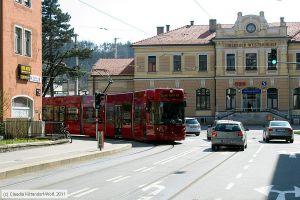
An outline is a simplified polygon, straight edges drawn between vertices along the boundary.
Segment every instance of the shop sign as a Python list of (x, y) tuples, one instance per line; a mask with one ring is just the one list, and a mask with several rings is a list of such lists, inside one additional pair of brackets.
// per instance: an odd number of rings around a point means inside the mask
[(242, 90), (242, 94), (261, 94), (261, 90), (256, 88), (254, 89), (244, 89)]
[(238, 81), (233, 84), (237, 87), (241, 87), (246, 86), (246, 82), (244, 81)]
[(23, 80), (27, 80), (27, 82), (30, 78), (31, 70), (31, 66), (27, 66), (19, 64), (18, 67), (18, 75), (19, 79)]
[(247, 42), (245, 43), (229, 43), (224, 45), (225, 48), (264, 48), (262, 47), (266, 48), (270, 48), (275, 47), (277, 46), (276, 42)]
[(41, 83), (41, 77), (36, 75), (30, 75), (30, 79), (29, 80), (30, 82)]

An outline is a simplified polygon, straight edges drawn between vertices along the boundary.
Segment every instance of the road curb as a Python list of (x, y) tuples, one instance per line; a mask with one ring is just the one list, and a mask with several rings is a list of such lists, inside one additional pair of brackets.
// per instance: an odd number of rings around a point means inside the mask
[(111, 149), (107, 150), (103, 149), (102, 151), (96, 151), (87, 153), (83, 153), (72, 156), (70, 156), (60, 159), (55, 159), (28, 164), (20, 165), (19, 166), (0, 169), (0, 180), (3, 179), (10, 178), (19, 175), (27, 173), (30, 173), (43, 170), (48, 169), (54, 168), (74, 163), (88, 160), (102, 157), (117, 153), (132, 148), (132, 144), (114, 144), (115, 147)]
[(26, 143), (12, 144), (8, 144), (0, 145), (0, 153), (2, 153), (14, 151), (27, 149), (39, 147), (44, 146), (48, 146), (52, 145), (63, 144), (69, 142), (69, 140), (67, 139), (62, 139), (60, 140), (51, 141), (37, 142)]

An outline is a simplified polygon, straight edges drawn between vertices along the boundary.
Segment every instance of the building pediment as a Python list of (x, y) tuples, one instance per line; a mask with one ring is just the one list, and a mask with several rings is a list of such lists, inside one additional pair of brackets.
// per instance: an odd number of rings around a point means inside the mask
[(287, 37), (287, 28), (286, 23), (285, 23), (283, 18), (280, 19), (280, 23), (276, 25), (270, 24), (269, 25), (264, 15), (264, 12), (261, 11), (259, 15), (244, 15), (244, 17), (240, 11), (238, 14), (237, 19), (235, 23), (232, 27), (228, 28), (222, 28), (219, 24), (216, 31), (216, 35), (215, 39), (238, 38), (249, 38), (254, 37), (252, 38), (264, 37), (262, 38), (271, 37)]

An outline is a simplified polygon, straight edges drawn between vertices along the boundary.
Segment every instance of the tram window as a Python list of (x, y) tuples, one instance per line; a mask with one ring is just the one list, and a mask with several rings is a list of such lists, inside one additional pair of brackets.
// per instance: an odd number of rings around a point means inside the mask
[(59, 111), (60, 107), (58, 106), (54, 106), (53, 115), (53, 121), (55, 121), (55, 122), (59, 121)]
[(131, 111), (130, 113), (131, 109), (131, 105), (129, 104), (124, 104), (122, 105), (123, 117), (123, 124), (126, 125), (130, 125), (131, 123)]
[(87, 123), (91, 123), (95, 122), (95, 115), (94, 108), (92, 107), (86, 107), (88, 108), (84, 108), (84, 119), (85, 119)]
[(135, 108), (135, 116), (134, 120), (135, 124), (140, 124), (141, 122), (141, 106), (139, 105), (138, 104)]
[(68, 120), (74, 120), (74, 121), (78, 120), (78, 108), (74, 107), (69, 107), (68, 109), (67, 107)]
[(111, 123), (113, 122), (113, 117), (114, 109), (111, 105), (107, 105), (107, 121)]
[(59, 121), (61, 122), (65, 121), (65, 106), (60, 106), (59, 113)]
[(53, 106), (51, 105), (46, 105), (48, 106), (44, 106), (43, 109), (43, 114), (42, 119), (45, 121), (53, 121)]

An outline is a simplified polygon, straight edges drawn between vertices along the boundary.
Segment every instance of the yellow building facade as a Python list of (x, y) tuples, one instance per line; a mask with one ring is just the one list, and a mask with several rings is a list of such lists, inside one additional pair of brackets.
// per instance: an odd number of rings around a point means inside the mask
[[(258, 119), (253, 113), (264, 113), (264, 118), (270, 114), (286, 119), (290, 119), (297, 123), (300, 118), (300, 22), (285, 22), (283, 17), (274, 23), (268, 23), (262, 11), (257, 15), (243, 15), (240, 11), (234, 24), (219, 24), (213, 19), (209, 21), (209, 25), (194, 25), (193, 21), (188, 25), (172, 30), (168, 24), (165, 32), (163, 27), (158, 27), (156, 36), (132, 44), (134, 51), (134, 68), (132, 90), (136, 91), (145, 89), (165, 87), (174, 88), (182, 88), (185, 90), (187, 105), (185, 115), (196, 117), (203, 123), (209, 123), (216, 118), (222, 118), (239, 113), (247, 113)], [(271, 50), (276, 52), (278, 63), (274, 65), (271, 61)]]

